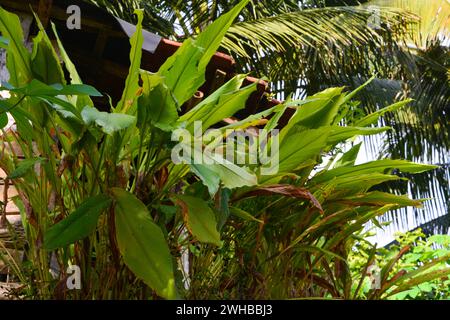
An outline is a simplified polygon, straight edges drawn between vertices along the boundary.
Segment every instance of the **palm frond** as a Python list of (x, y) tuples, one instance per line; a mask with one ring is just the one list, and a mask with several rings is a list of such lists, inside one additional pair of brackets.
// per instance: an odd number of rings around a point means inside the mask
[(396, 56), (396, 43), (405, 38), (411, 26), (418, 21), (417, 17), (402, 10), (394, 9), (381, 9), (380, 25), (375, 28), (369, 23), (373, 12), (369, 9), (358, 6), (307, 9), (254, 20), (240, 22), (233, 25), (222, 44), (235, 58), (242, 69), (248, 72), (252, 71), (257, 76), (267, 76), (274, 82), (285, 81), (284, 93), (296, 90), (299, 79), (307, 79), (307, 91), (312, 92), (318, 89), (312, 82), (330, 85), (344, 81), (349, 83), (349, 77), (354, 75), (369, 76), (378, 72), (384, 75), (397, 66), (397, 61), (387, 66), (385, 56)]
[(418, 21), (416, 16), (395, 8), (381, 10), (381, 16), (382, 25), (377, 29), (372, 28), (368, 21), (374, 13), (370, 9), (359, 7), (334, 7), (332, 8), (317, 8), (285, 13), (236, 23), (231, 27), (225, 40), (223, 46), (239, 56), (251, 58), (248, 49), (250, 48), (261, 53), (284, 52), (293, 47), (301, 49), (305, 46), (323, 47), (327, 49), (332, 45), (339, 49), (352, 45), (364, 45), (373, 41), (381, 41), (380, 30), (391, 31), (396, 27), (404, 30), (405, 25), (414, 21)]
[(431, 41), (432, 44), (437, 39), (450, 39), (450, 2), (447, 0), (429, 0), (425, 1), (421, 0), (372, 0), (366, 5), (371, 6), (377, 6), (401, 8), (413, 13), (420, 17), (420, 23), (415, 26), (412, 31), (411, 36), (408, 40), (419, 48), (425, 50)]
[(135, 24), (137, 21), (133, 11), (136, 9), (144, 9), (144, 27), (148, 30), (158, 34), (164, 37), (170, 38), (176, 34), (177, 22), (174, 12), (170, 10), (170, 4), (176, 1), (157, 1), (151, 0), (147, 1), (139, 0), (83, 0), (96, 5), (107, 10), (110, 13), (119, 18)]

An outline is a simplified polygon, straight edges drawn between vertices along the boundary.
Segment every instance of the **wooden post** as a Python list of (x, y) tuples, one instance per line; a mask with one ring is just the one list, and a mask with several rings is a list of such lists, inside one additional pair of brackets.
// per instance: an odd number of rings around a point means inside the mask
[(203, 98), (204, 97), (204, 93), (200, 91), (196, 91), (196, 92), (191, 99), (186, 102), (186, 107), (185, 112), (187, 112), (194, 108)]
[(213, 92), (225, 83), (227, 74), (226, 72), (219, 69), (218, 68), (215, 72), (214, 77), (211, 84), (209, 94), (213, 93)]

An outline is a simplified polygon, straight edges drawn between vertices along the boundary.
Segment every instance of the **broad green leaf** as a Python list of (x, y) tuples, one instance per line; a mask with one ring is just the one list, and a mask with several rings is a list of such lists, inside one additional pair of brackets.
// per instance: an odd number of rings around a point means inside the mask
[(413, 289), (409, 290), (403, 291), (389, 297), (389, 299), (396, 300), (404, 300), (415, 290)]
[(138, 124), (139, 128), (143, 128), (147, 123), (153, 126), (160, 128), (161, 130), (170, 131), (173, 129), (173, 125), (178, 118), (178, 113), (174, 104), (167, 103), (167, 101), (173, 99), (173, 98), (169, 89), (164, 83), (164, 79), (158, 74), (152, 74), (148, 72), (141, 72), (141, 78), (143, 82), (142, 93), (138, 100)]
[(101, 127), (103, 132), (110, 135), (120, 130), (126, 129), (134, 123), (136, 118), (133, 116), (124, 114), (101, 112), (96, 109), (92, 107), (86, 106), (81, 113), (84, 122), (89, 125), (94, 123)]
[(411, 199), (406, 196), (401, 196), (383, 192), (375, 191), (364, 194), (344, 198), (339, 201), (346, 202), (350, 202), (356, 204), (360, 206), (381, 206), (393, 204), (392, 205), (422, 207), (422, 202), (418, 200)]
[(182, 46), (170, 57), (165, 62), (161, 67), (158, 72), (165, 80), (165, 84), (172, 96), (163, 101), (168, 108), (179, 110), (182, 104), (191, 98), (204, 81), (204, 74), (205, 70), (198, 70), (198, 63), (202, 56), (202, 52), (203, 48), (197, 46), (195, 40), (189, 38), (183, 42)]
[(169, 223), (175, 216), (178, 210), (176, 209), (179, 209), (175, 206), (171, 205), (155, 205), (153, 207), (164, 214), (166, 224), (167, 223)]
[(96, 195), (85, 200), (76, 210), (63, 220), (49, 228), (44, 235), (44, 248), (48, 250), (53, 250), (64, 247), (88, 236), (95, 230), (99, 216), (111, 203), (110, 197), (103, 195)]
[(21, 94), (32, 97), (35, 96), (52, 96), (54, 97), (60, 95), (79, 95), (102, 96), (96, 89), (91, 86), (82, 84), (66, 85), (56, 84), (48, 85), (34, 78), (30, 83), (21, 87), (17, 88), (2, 87), (1, 89), (8, 90), (15, 93)]
[(24, 38), (21, 24), (18, 16), (5, 10), (0, 6), (0, 32), (4, 38), (8, 39), (7, 62), (7, 66), (10, 76), (9, 82), (16, 86), (22, 85), (28, 83), (31, 79), (32, 75), (31, 66), (31, 56), (30, 54), (24, 45)]
[(419, 173), (438, 168), (433, 165), (420, 164), (404, 160), (396, 160), (384, 159), (382, 160), (378, 160), (351, 167), (341, 167), (322, 172), (314, 177), (311, 182), (314, 183), (321, 183), (336, 177), (345, 176), (343, 175), (356, 177), (363, 174), (380, 173), (389, 173), (394, 169), (398, 169), (403, 172), (412, 173)]
[(174, 281), (172, 258), (166, 240), (160, 228), (154, 223), (146, 206), (132, 194), (120, 188), (114, 188), (111, 190), (115, 200), (115, 220), (116, 236), (119, 249), (125, 263), (136, 276), (141, 279), (160, 296), (169, 299), (175, 299), (177, 295)]
[[(253, 126), (257, 123), (259, 123), (261, 119), (267, 117), (273, 113), (279, 113), (284, 111), (285, 107), (286, 106), (282, 105), (278, 105), (273, 107), (255, 114), (252, 114), (242, 120), (229, 124), (220, 128), (220, 130), (235, 129), (235, 130), (248, 128), (249, 126)], [(274, 129), (276, 125), (275, 126), (271, 128), (265, 127), (265, 129), (269, 131), (269, 130)], [(269, 122), (266, 124), (269, 124), (270, 120)]]
[(403, 107), (412, 101), (412, 99), (407, 99), (402, 101), (401, 101), (379, 110), (366, 116), (355, 123), (355, 126), (362, 127), (370, 125), (376, 123), (381, 116), (388, 112), (393, 112)]
[(8, 122), (8, 117), (6, 112), (1, 112), (0, 115), (0, 129), (2, 129), (7, 126)]
[(244, 186), (252, 186), (257, 184), (257, 179), (256, 175), (245, 167), (241, 167), (235, 164), (222, 155), (215, 153), (213, 149), (207, 152), (203, 150), (198, 150), (188, 142), (183, 141), (178, 144), (184, 150), (190, 150), (190, 154), (180, 154), (180, 161), (191, 164), (189, 168), (199, 177), (208, 188), (210, 193), (212, 194), (216, 192), (218, 188), (218, 180), (215, 176), (219, 177), (224, 187), (231, 189)]
[(199, 241), (216, 245), (220, 247), (222, 244), (220, 240), (220, 235), (217, 229), (217, 222), (214, 213), (207, 203), (200, 199), (195, 197), (182, 195), (174, 195), (172, 198), (174, 203), (180, 206), (185, 223), (190, 233)]
[(427, 282), (423, 283), (418, 285), (418, 286), (421, 291), (427, 293), (431, 292), (435, 287), (435, 286)]
[(0, 105), (1, 113), (6, 115), (6, 111), (7, 112), (12, 109), (12, 107), (15, 105), (10, 102), (10, 99), (4, 100), (5, 99), (0, 99)]
[(390, 127), (370, 128), (360, 127), (352, 127), (348, 126), (344, 127), (340, 126), (332, 126), (330, 133), (327, 140), (328, 144), (332, 145), (332, 146), (340, 142), (342, 142), (350, 138), (361, 135), (372, 135), (387, 131), (391, 129)]
[[(129, 55), (130, 65), (121, 99), (112, 113), (135, 115), (137, 114), (137, 107), (141, 89), (139, 85), (139, 78), (142, 53), (142, 48), (144, 41), (142, 30), (142, 23), (144, 16), (143, 10), (137, 8), (134, 12), (137, 17), (136, 31), (130, 39), (131, 50)], [(137, 128), (134, 126), (130, 126), (122, 132), (114, 133), (113, 138), (114, 139), (113, 148), (111, 152), (112, 156), (112, 161), (116, 161), (120, 157), (120, 153), (130, 140), (132, 140), (137, 132)], [(140, 133), (145, 135), (145, 131)]]
[(362, 142), (360, 142), (352, 147), (352, 148), (343, 154), (342, 156), (334, 165), (335, 168), (348, 166), (352, 166), (354, 165), (358, 155)]
[(35, 164), (39, 163), (47, 159), (39, 157), (38, 157), (37, 158), (33, 158), (21, 160), (14, 171), (9, 175), (10, 180), (11, 179), (15, 179), (23, 177), (26, 174), (33, 168), (34, 168)]
[(50, 96), (38, 96), (40, 97), (36, 97), (36, 99), (41, 100), (45, 102), (51, 107), (57, 111), (65, 118), (73, 118), (81, 120), (82, 119), (81, 114), (76, 107), (72, 105), (69, 101), (64, 100), (63, 96), (61, 98)]
[(186, 122), (186, 127), (192, 134), (193, 130), (193, 121), (202, 121), (203, 130), (207, 129), (212, 125), (234, 114), (239, 110), (245, 107), (245, 104), (249, 96), (256, 88), (256, 83), (241, 89), (240, 88), (245, 77), (245, 75), (238, 75), (230, 80), (201, 102), (194, 108), (179, 118), (178, 122), (181, 123)]
[(261, 220), (256, 218), (248, 212), (236, 207), (230, 207), (230, 212), (231, 214), (244, 220), (257, 222), (262, 224), (265, 222)]
[(24, 110), (20, 108), (13, 108), (10, 112), (14, 119), (17, 127), (17, 130), (20, 134), (22, 138), (26, 141), (31, 144), (31, 140), (33, 136), (34, 132), (33, 128), (30, 122), (30, 119), (31, 115)]
[(39, 29), (39, 33), (33, 40), (34, 43), (31, 57), (32, 61), (32, 69), (34, 76), (46, 84), (61, 83), (65, 85), (66, 83), (65, 77), (59, 57), (54, 48), (53, 44), (49, 38), (37, 14), (33, 12), (35, 20)]
[(249, 0), (242, 0), (237, 4), (228, 12), (223, 14), (205, 29), (196, 39), (197, 45), (201, 47), (203, 51), (203, 56), (199, 63), (199, 70), (205, 70), (208, 63), (211, 57), (215, 54), (221, 43), (224, 36), (235, 19), (239, 14), (244, 7), (249, 3)]
[(190, 99), (199, 87), (204, 83), (206, 67), (211, 58), (219, 47), (222, 40), (230, 25), (239, 13), (248, 2), (248, 0), (243, 0), (227, 13), (222, 15), (210, 25), (195, 39), (187, 39), (182, 45), (161, 67), (158, 73), (165, 78), (165, 83), (174, 95), (176, 101), (169, 99), (168, 104), (175, 104), (177, 109), (185, 102)]
[(56, 39), (60, 56), (70, 76), (72, 85), (73, 84), (83, 84), (82, 80), (81, 79), (75, 66), (71, 60), (64, 47), (61, 41), (57, 32), (55, 24), (51, 22), (52, 29)]
[[(33, 115), (24, 108), (20, 108), (19, 106), (21, 102), (25, 98), (21, 97), (12, 96), (12, 97), (4, 100), (0, 98), (0, 113), (4, 113), (8, 112), (13, 117), (19, 134), (21, 138), (25, 141), (30, 144), (34, 134), (34, 130), (31, 123), (32, 123), (34, 119)], [(3, 83), (3, 85), (7, 85), (7, 83)]]
[(127, 113), (131, 108), (131, 114), (133, 114), (137, 99), (137, 94), (139, 87), (139, 77), (142, 53), (142, 47), (144, 39), (142, 32), (142, 23), (144, 15), (142, 10), (135, 10), (134, 12), (137, 16), (138, 22), (137, 20), (136, 31), (130, 39), (131, 50), (130, 51), (130, 65), (128, 75), (125, 83), (125, 87), (120, 101), (119, 101), (115, 111), (119, 113)]
[[(39, 31), (38, 35), (33, 40), (34, 44), (31, 58), (32, 60), (32, 70), (35, 78), (46, 84), (52, 84), (61, 83), (66, 86), (65, 74), (59, 57), (55, 50), (52, 42), (48, 37), (46, 32), (37, 15), (33, 12)], [(67, 99), (73, 103), (66, 102), (55, 104), (56, 100), (51, 102), (49, 100), (59, 98), (49, 96), (45, 100), (43, 95), (35, 98), (42, 100), (47, 104), (57, 110), (63, 117), (60, 124), (63, 130), (67, 130), (71, 136), (77, 136), (81, 130), (80, 126), (81, 118), (80, 113), (76, 106), (77, 100), (91, 100), (87, 97), (78, 99), (77, 96), (61, 97), (60, 101)], [(64, 150), (67, 151), (69, 144), (62, 137), (61, 143)], [(40, 106), (36, 108), (32, 106), (33, 109), (43, 109)], [(95, 89), (95, 95), (100, 95)], [(82, 93), (77, 92), (76, 95), (81, 95)], [(54, 95), (64, 94), (60, 92)], [(62, 52), (60, 55), (63, 56)]]
[[(244, 186), (252, 186), (257, 184), (257, 179), (256, 175), (245, 168), (237, 165), (217, 155), (205, 153), (202, 155), (205, 157), (206, 163), (214, 163), (212, 164), (195, 164), (195, 168), (196, 172), (203, 181), (208, 181), (206, 185), (214, 182), (217, 180), (209, 176), (212, 174), (218, 175), (224, 187), (232, 189)], [(211, 190), (215, 189), (210, 185)]]
[(303, 162), (318, 158), (321, 154), (322, 150), (326, 147), (328, 137), (330, 133), (330, 127), (322, 127), (318, 129), (300, 130), (297, 132), (292, 132), (280, 142), (279, 153), (279, 172), (284, 173), (291, 172), (302, 165)]
[[(290, 119), (286, 127), (281, 132), (280, 140), (283, 140), (285, 135), (288, 135), (290, 130), (294, 126), (303, 127), (311, 129), (316, 129), (322, 126), (327, 126), (332, 125), (342, 103), (343, 97), (342, 92), (343, 88), (329, 88), (308, 98), (308, 103), (304, 103), (295, 113)], [(295, 104), (294, 100), (291, 104)]]
[(190, 167), (191, 171), (195, 174), (202, 180), (203, 184), (207, 187), (209, 192), (211, 196), (215, 195), (218, 190), (220, 183), (220, 176), (214, 171), (208, 168), (209, 167), (205, 165), (192, 164)]
[(59, 84), (54, 84), (50, 86), (55, 89), (55, 93), (59, 93), (59, 95), (82, 95), (100, 97), (103, 95), (93, 87), (89, 85), (81, 84), (75, 84), (67, 85), (63, 86)]
[(438, 244), (442, 246), (450, 246), (450, 235), (437, 234), (427, 238), (427, 243), (434, 243)]
[(69, 97), (65, 96), (54, 97), (48, 96), (40, 96), (33, 99), (39, 100), (44, 102), (57, 112), (61, 116), (60, 119), (59, 124), (63, 130), (69, 134), (69, 138), (65, 135), (60, 135), (60, 141), (63, 148), (65, 152), (71, 152), (69, 151), (73, 145), (73, 141), (76, 141), (84, 131), (84, 127), (85, 125), (82, 119), (81, 112), (69, 101), (75, 101)]
[(406, 178), (402, 178), (396, 175), (383, 174), (379, 173), (365, 173), (357, 175), (344, 175), (336, 177), (333, 177), (329, 180), (321, 182), (322, 183), (317, 186), (319, 194), (324, 194), (320, 190), (326, 186), (335, 192), (326, 192), (327, 196), (326, 199), (338, 199), (346, 196), (353, 195), (359, 193), (365, 192), (373, 186), (389, 181), (402, 180), (407, 180)]
[(32, 68), (33, 74), (36, 78), (45, 83), (50, 84), (57, 83), (61, 83), (65, 84), (65, 80), (63, 72), (58, 58), (49, 39), (43, 31), (40, 31), (37, 36), (33, 40), (34, 44), (31, 58), (32, 60)]

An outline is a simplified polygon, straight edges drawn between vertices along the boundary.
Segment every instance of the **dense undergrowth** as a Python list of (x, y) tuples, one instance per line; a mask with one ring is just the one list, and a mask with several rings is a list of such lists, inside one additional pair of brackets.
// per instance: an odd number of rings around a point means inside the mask
[[(136, 11), (139, 20), (136, 33), (131, 39), (130, 68), (122, 98), (109, 112), (100, 112), (89, 97), (101, 94), (93, 87), (83, 84), (72, 62), (58, 40), (58, 55), (43, 28), (34, 39), (32, 53), (25, 48), (18, 17), (0, 8), (0, 26), (11, 79), (1, 87), (12, 96), (0, 102), (2, 124), (6, 124), (6, 111), (14, 117), (18, 129), (3, 131), (0, 165), (19, 191), (16, 201), (23, 217), (26, 240), (24, 261), (10, 266), (23, 286), (16, 294), (22, 298), (107, 299), (207, 298), (238, 299), (329, 298), (342, 299), (380, 299), (411, 290), (418, 284), (446, 277), (450, 270), (446, 264), (450, 258), (449, 252), (423, 259), (417, 268), (403, 268), (397, 264), (400, 258), (374, 259), (378, 249), (368, 244), (362, 247), (360, 234), (367, 222), (390, 210), (407, 206), (421, 206), (421, 200), (372, 190), (373, 186), (401, 178), (392, 172), (420, 173), (435, 167), (401, 160), (385, 159), (354, 165), (360, 145), (353, 145), (354, 137), (381, 133), (391, 128), (375, 126), (380, 115), (405, 107), (408, 99), (371, 114), (362, 114), (354, 92), (345, 92), (343, 87), (331, 88), (299, 101), (291, 100), (232, 124), (221, 122), (243, 108), (255, 85), (242, 86), (245, 75), (237, 75), (185, 114), (180, 112), (182, 105), (191, 98), (204, 81), (205, 68), (231, 23), (247, 0), (222, 16), (195, 39), (188, 39), (154, 74), (140, 69), (142, 38), (142, 12)], [(277, 135), (269, 134), (261, 152), (270, 150), (278, 162), (278, 171), (264, 174), (263, 164), (240, 165), (227, 161), (175, 164), (172, 160), (172, 133), (181, 127), (193, 134), (195, 121), (202, 121), (203, 130), (213, 127), (225, 136), (227, 131), (258, 127), (273, 132), (286, 109), (294, 109), (295, 113)], [(68, 266), (80, 266), (82, 286), (80, 290), (67, 290)], [(367, 287), (368, 270), (375, 260), (381, 269), (379, 286)], [(248, 142), (244, 142), (244, 157), (251, 151)], [(18, 149), (25, 158), (19, 160)]]

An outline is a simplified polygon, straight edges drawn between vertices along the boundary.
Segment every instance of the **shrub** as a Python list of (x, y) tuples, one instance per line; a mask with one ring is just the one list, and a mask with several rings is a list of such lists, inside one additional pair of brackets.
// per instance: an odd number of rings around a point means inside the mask
[[(371, 190), (372, 186), (401, 178), (391, 173), (395, 169), (415, 174), (435, 167), (401, 160), (386, 159), (355, 165), (359, 144), (345, 152), (341, 152), (355, 136), (382, 133), (390, 128), (373, 126), (381, 114), (403, 107), (408, 101), (404, 101), (372, 114), (355, 117), (358, 104), (351, 100), (359, 90), (345, 94), (344, 88), (331, 88), (300, 101), (291, 100), (230, 125), (220, 122), (243, 108), (255, 85), (241, 87), (245, 76), (237, 75), (185, 114), (179, 111), (203, 83), (206, 65), (219, 46), (226, 30), (247, 1), (243, 2), (218, 19), (195, 39), (188, 39), (155, 73), (139, 70), (142, 41), (142, 13), (137, 10), (138, 22), (136, 34), (131, 38), (131, 64), (122, 98), (110, 112), (100, 112), (89, 98), (101, 94), (92, 87), (82, 84), (76, 69), (59, 41), (59, 52), (64, 63), (62, 66), (42, 26), (30, 53), (24, 46), (18, 17), (0, 8), (0, 30), (7, 41), (7, 64), (12, 78), (2, 89), (10, 91), (11, 98), (1, 101), (0, 106), (14, 117), (18, 131), (4, 132), (1, 166), (20, 193), (16, 201), (22, 213), (27, 242), (25, 261), (15, 269), (24, 286), (20, 296), (31, 298), (114, 299), (157, 298), (276, 298), (309, 297), (352, 298), (353, 275), (348, 264), (348, 254), (356, 234), (369, 221), (389, 210), (405, 206), (420, 206), (422, 202), (402, 196)], [(269, 151), (278, 161), (278, 171), (266, 175), (261, 164), (240, 165), (227, 161), (175, 164), (172, 160), (172, 132), (182, 128), (193, 134), (195, 121), (202, 121), (204, 130), (214, 127), (226, 136), (227, 128), (235, 130), (258, 126), (272, 132), (287, 109), (296, 110), (287, 125), (276, 134), (269, 134), (261, 151)], [(66, 283), (69, 278), (68, 267), (74, 265), (81, 267), (82, 290), (68, 290)], [(248, 157), (250, 149), (249, 141), (243, 141), (243, 155)], [(26, 159), (20, 161), (12, 144), (17, 145)], [(63, 67), (70, 75), (70, 81), (65, 81)], [(225, 147), (221, 139), (217, 145)], [(203, 154), (206, 146), (200, 145)]]

